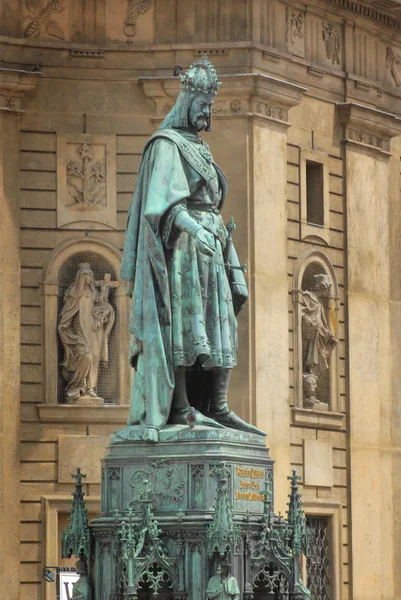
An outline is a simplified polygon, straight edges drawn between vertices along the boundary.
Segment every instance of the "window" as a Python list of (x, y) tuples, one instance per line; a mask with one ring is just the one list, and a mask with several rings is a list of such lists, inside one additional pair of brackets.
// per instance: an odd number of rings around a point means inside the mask
[(330, 517), (324, 516), (307, 516), (307, 524), (310, 532), (309, 553), (306, 564), (307, 574), (307, 586), (310, 592), (313, 600), (332, 600), (331, 587), (332, 580), (331, 569), (331, 548), (329, 530), (330, 530), (329, 523)]
[(323, 183), (323, 164), (307, 160), (306, 163), (306, 184), (307, 206), (307, 223), (315, 225), (324, 226), (324, 206)]

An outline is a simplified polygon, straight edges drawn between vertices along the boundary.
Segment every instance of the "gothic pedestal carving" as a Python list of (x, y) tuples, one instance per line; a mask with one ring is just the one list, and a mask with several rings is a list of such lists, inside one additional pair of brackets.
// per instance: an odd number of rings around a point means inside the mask
[[(129, 428), (113, 434), (108, 453), (102, 463), (102, 511), (90, 524), (94, 541), (93, 566), (94, 600), (139, 600), (157, 595), (160, 599), (203, 600), (211, 595), (217, 598), (279, 598), (297, 600), (308, 597), (299, 578), (299, 556), (305, 535), (303, 515), (295, 472), (291, 478), (292, 486), (287, 520), (273, 514), (273, 463), (260, 435), (226, 429), (220, 430), (198, 425), (193, 431), (186, 426), (168, 426), (160, 432), (159, 442), (155, 444), (133, 438), (141, 436), (140, 428)], [(219, 580), (222, 586), (216, 591)]]

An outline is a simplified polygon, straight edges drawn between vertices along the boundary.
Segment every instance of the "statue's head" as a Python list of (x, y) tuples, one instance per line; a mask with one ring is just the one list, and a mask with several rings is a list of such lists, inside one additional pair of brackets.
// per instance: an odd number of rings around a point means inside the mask
[(176, 128), (187, 128), (192, 126), (197, 131), (210, 131), (211, 123), (211, 115), (213, 100), (221, 84), (218, 80), (215, 68), (205, 54), (202, 59), (192, 64), (186, 73), (180, 75), (181, 81), (181, 91), (173, 108), (168, 114), (162, 123), (159, 129)]
[(81, 263), (80, 262), (79, 267), (77, 274), (77, 280), (82, 279), (84, 284), (91, 285), (93, 284), (94, 280), (94, 275), (89, 263)]
[(314, 277), (313, 290), (319, 292), (323, 292), (327, 293), (330, 292), (332, 285), (330, 279), (327, 274), (315, 274)]

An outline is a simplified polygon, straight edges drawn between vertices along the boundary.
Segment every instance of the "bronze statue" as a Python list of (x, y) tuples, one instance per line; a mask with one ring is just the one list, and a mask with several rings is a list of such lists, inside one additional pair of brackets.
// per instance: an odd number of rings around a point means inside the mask
[(132, 299), (130, 321), (131, 340), (130, 360), (135, 372), (128, 425), (141, 424), (146, 428), (145, 438), (157, 442), (159, 430), (169, 423), (186, 425), (191, 402), (197, 408), (196, 423), (214, 427), (229, 427), (264, 434), (238, 417), (228, 406), (227, 394), (232, 367), (237, 365), (237, 326), (236, 315), (246, 301), (248, 294), (243, 272), (230, 237), (219, 213), (227, 193), (227, 179), (214, 161), (208, 146), (199, 135), (201, 130), (210, 131), (213, 99), (220, 85), (214, 67), (205, 56), (180, 77), (182, 88), (175, 105), (145, 147), (134, 196), (129, 211), (121, 274), (129, 282), (128, 291)]

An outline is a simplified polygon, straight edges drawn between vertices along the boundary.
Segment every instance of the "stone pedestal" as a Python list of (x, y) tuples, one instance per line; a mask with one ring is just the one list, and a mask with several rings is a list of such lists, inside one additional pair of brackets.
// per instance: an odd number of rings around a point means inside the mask
[[(102, 513), (90, 524), (95, 538), (95, 600), (109, 600), (113, 598), (147, 598), (154, 579), (161, 575), (159, 598), (187, 598), (193, 600), (204, 600), (208, 581), (216, 572), (218, 561), (224, 557), (231, 561), (230, 572), (238, 582), (241, 594), (252, 591), (250, 557), (245, 544), (251, 544), (252, 530), (256, 534), (264, 515), (267, 500), (272, 499), (273, 483), (273, 462), (261, 436), (227, 429), (221, 430), (198, 426), (192, 431), (187, 426), (169, 426), (160, 432), (160, 442), (153, 444), (148, 442), (127, 440), (127, 430), (113, 435), (107, 456), (102, 462)], [(129, 590), (124, 594), (117, 589), (120, 585)], [(139, 536), (136, 532), (143, 532), (143, 540)]]

